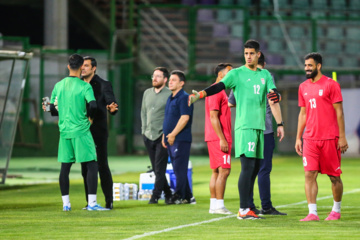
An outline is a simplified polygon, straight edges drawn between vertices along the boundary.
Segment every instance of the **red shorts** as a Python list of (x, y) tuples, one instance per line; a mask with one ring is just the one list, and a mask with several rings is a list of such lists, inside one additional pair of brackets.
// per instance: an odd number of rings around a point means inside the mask
[(210, 168), (212, 169), (216, 169), (220, 167), (229, 169), (230, 167), (231, 169), (231, 151), (232, 143), (230, 142), (228, 143), (229, 147), (228, 152), (226, 153), (220, 150), (220, 141), (209, 141), (208, 143), (207, 141), (209, 156), (210, 164)]
[(341, 150), (337, 150), (338, 138), (334, 139), (324, 140), (317, 140), (303, 139), (303, 163), (305, 171), (318, 171), (322, 174), (326, 174), (332, 176), (338, 176), (342, 173), (341, 168)]

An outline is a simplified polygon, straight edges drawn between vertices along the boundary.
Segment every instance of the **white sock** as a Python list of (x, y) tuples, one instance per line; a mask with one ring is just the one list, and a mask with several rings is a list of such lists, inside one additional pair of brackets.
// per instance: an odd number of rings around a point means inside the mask
[(224, 199), (216, 199), (216, 209), (219, 209), (224, 208)]
[(309, 212), (309, 214), (313, 214), (317, 216), (318, 215), (317, 212), (317, 204), (308, 204)]
[(334, 211), (338, 213), (342, 212), (341, 211), (341, 201), (339, 202), (334, 201), (334, 205), (333, 206), (332, 211)]
[(63, 207), (67, 206), (70, 207), (71, 206), (70, 203), (69, 195), (63, 195), (62, 198), (63, 203)]
[(250, 210), (250, 208), (240, 208), (239, 210), (241, 215), (243, 215), (247, 214)]
[(212, 210), (216, 209), (216, 198), (210, 198), (210, 209)]
[(96, 205), (97, 203), (97, 195), (95, 194), (88, 194), (88, 205), (92, 207)]

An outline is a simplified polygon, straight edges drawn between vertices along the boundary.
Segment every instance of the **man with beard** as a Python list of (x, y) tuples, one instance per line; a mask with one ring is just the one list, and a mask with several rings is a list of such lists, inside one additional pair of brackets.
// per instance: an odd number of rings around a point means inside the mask
[(171, 93), (171, 92), (165, 85), (169, 77), (169, 71), (164, 67), (156, 67), (152, 76), (152, 83), (153, 87), (146, 90), (143, 95), (141, 110), (142, 131), (144, 142), (148, 152), (153, 170), (155, 174), (155, 183), (152, 196), (148, 204), (157, 204), (163, 190), (164, 191), (166, 204), (170, 203), (172, 195), (170, 188), (166, 179), (166, 170), (168, 159), (167, 149), (162, 146), (163, 123), (164, 119), (165, 109), (166, 102)]
[[(318, 53), (311, 53), (305, 56), (305, 69), (307, 80), (299, 86), (298, 100), (300, 109), (295, 148), (298, 155), (303, 157), (303, 164), (305, 172), (305, 191), (309, 210), (309, 214), (304, 218), (299, 221), (319, 221), (317, 210), (316, 199), (318, 191), (317, 179), (318, 173), (327, 174), (331, 180), (334, 203), (332, 210), (325, 220), (337, 220), (341, 218), (340, 210), (343, 191), (343, 184), (340, 177), (341, 172), (341, 153), (347, 152), (348, 146), (345, 134), (345, 128), (341, 89), (339, 84), (330, 78), (321, 74), (322, 62), (322, 56)], [(305, 144), (302, 145), (301, 136)], [(306, 126), (305, 132), (303, 132)]]
[[(116, 114), (118, 110), (118, 106), (116, 102), (112, 87), (110, 82), (102, 79), (96, 74), (97, 64), (96, 59), (92, 57), (86, 56), (81, 70), (81, 75), (83, 80), (91, 85), (92, 87), (98, 108), (98, 110), (94, 117), (94, 121), (90, 128), (96, 147), (97, 158), (102, 190), (104, 194), (106, 203), (106, 208), (111, 209), (113, 208), (113, 194), (112, 196), (113, 182), (111, 172), (108, 163), (107, 144), (108, 138), (107, 111), (112, 115)], [(88, 173), (86, 168), (82, 168), (82, 174), (85, 181)], [(85, 190), (88, 191), (86, 183), (85, 185)]]

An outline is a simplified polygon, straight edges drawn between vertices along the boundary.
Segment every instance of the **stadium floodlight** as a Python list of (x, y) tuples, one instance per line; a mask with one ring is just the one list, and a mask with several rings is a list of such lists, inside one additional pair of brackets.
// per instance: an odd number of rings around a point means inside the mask
[(0, 50), (0, 170), (1, 184), (4, 184), (6, 178), (13, 147), (18, 119), (21, 106), (24, 89), (30, 60), (33, 54), (21, 51), (16, 51)]

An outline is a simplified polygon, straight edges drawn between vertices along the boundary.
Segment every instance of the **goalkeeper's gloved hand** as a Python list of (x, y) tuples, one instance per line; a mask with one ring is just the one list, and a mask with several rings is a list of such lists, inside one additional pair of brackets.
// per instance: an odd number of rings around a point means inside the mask
[(192, 104), (200, 98), (200, 96), (199, 92), (195, 91), (197, 90), (192, 90), (192, 94), (189, 95), (188, 100), (188, 105), (190, 108), (191, 104)]
[(56, 110), (58, 110), (58, 101), (56, 96), (54, 103), (54, 107), (55, 105)]
[(278, 93), (277, 89), (273, 89), (269, 91), (271, 91), (271, 92), (267, 94), (267, 98), (274, 102), (275, 103), (277, 103), (281, 101), (281, 96), (279, 92)]

